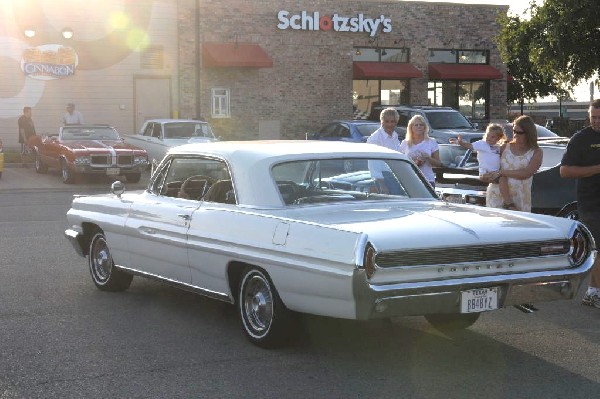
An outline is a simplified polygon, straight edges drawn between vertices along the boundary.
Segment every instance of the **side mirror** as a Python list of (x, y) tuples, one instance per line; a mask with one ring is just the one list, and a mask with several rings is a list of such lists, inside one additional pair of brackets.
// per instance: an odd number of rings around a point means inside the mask
[(123, 182), (116, 180), (118, 181), (113, 182), (111, 186), (111, 192), (117, 196), (119, 198), (121, 198), (121, 196), (124, 192), (125, 190), (125, 186)]

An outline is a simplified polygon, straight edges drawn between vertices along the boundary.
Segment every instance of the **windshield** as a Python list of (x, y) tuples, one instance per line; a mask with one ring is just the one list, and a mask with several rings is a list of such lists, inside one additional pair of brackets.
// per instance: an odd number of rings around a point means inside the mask
[(190, 121), (191, 122), (182, 122), (166, 123), (164, 126), (164, 134), (165, 138), (190, 138), (199, 137), (214, 138), (214, 136), (211, 127), (208, 123), (202, 123)]
[(436, 198), (429, 184), (425, 181), (412, 163), (407, 160), (385, 159), (344, 158), (342, 159), (319, 159), (288, 162), (275, 165), (272, 169), (272, 173), (284, 203), (288, 205), (301, 205), (345, 201), (384, 200), (397, 200), (401, 198), (410, 198), (431, 199)]
[(62, 129), (61, 138), (63, 140), (119, 140), (120, 138), (118, 132), (114, 128), (101, 126), (94, 126), (90, 127), (65, 127)]
[(460, 113), (456, 111), (437, 111), (433, 112), (426, 112), (426, 116), (429, 122), (431, 129), (470, 129), (473, 127), (466, 118)]

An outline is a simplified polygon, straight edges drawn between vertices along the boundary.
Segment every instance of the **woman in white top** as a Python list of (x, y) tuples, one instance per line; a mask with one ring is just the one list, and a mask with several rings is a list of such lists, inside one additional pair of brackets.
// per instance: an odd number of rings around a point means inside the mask
[(439, 147), (436, 141), (428, 136), (429, 128), (424, 119), (421, 115), (415, 115), (409, 121), (405, 138), (400, 145), (400, 151), (410, 157), (414, 161), (430, 184), (435, 188), (435, 176), (432, 167), (436, 167), (441, 166), (441, 161), (439, 155)]
[(528, 116), (521, 116), (513, 122), (513, 137), (512, 141), (503, 145), (501, 151), (501, 162), (500, 177), (507, 177), (509, 192), (509, 203), (501, 194), (499, 185), (492, 185), (488, 186), (486, 202), (488, 207), (502, 208), (530, 212), (532, 205), (531, 191), (533, 176), (540, 167), (543, 159), (543, 152), (537, 143), (537, 131), (533, 120)]

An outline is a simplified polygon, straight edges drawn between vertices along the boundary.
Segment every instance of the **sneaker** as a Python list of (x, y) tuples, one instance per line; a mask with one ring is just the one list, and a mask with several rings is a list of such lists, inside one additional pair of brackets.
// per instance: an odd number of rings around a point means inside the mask
[(597, 291), (593, 293), (586, 293), (582, 299), (582, 303), (583, 305), (592, 306), (600, 309), (600, 292)]

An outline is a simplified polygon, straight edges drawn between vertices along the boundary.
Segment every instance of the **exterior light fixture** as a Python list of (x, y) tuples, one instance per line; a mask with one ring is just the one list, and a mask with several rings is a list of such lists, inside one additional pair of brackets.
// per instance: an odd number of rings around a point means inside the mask
[(64, 28), (61, 33), (62, 33), (63, 38), (67, 39), (67, 40), (72, 38), (74, 34), (72, 29), (70, 28)]
[(387, 55), (387, 51), (384, 49), (382, 49), (381, 54), (383, 56)]
[(33, 38), (35, 36), (36, 32), (34, 28), (30, 27), (29, 27), (24, 30), (24, 35), (28, 38)]
[(361, 50), (357, 48), (355, 52), (355, 55), (358, 56), (362, 55), (362, 54)]

